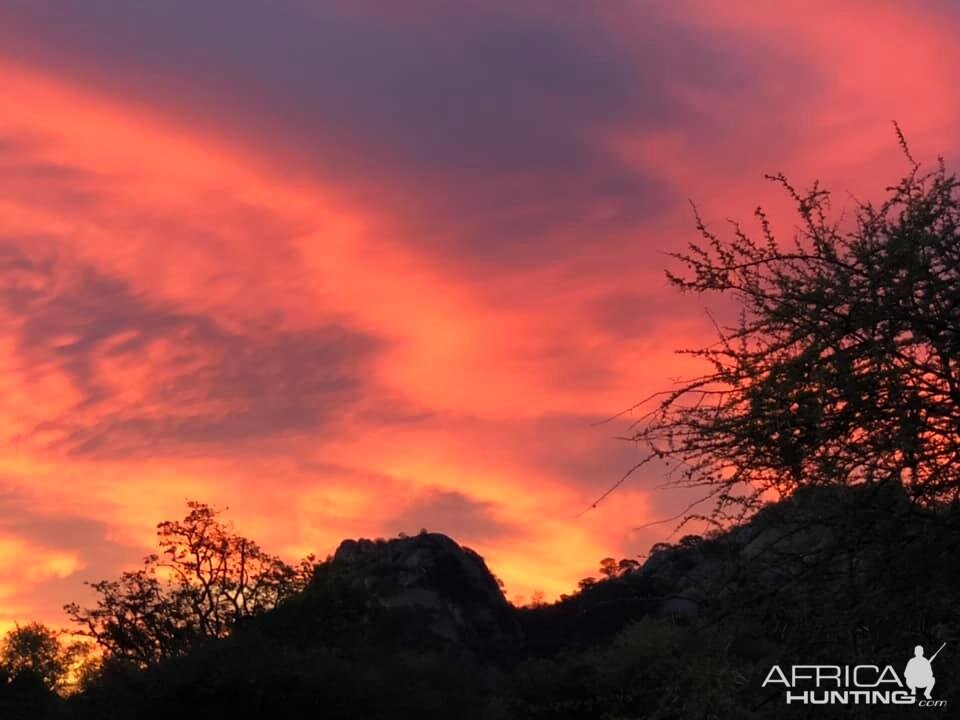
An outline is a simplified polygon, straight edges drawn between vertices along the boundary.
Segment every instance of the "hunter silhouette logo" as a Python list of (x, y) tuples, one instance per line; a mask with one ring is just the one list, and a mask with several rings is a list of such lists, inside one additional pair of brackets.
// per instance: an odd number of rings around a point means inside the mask
[[(935, 681), (932, 663), (947, 643), (943, 643), (930, 658), (924, 657), (924, 648), (919, 645), (914, 648), (914, 657), (909, 660), (901, 678), (892, 665), (881, 666), (870, 664), (852, 665), (792, 665), (785, 670), (774, 664), (761, 686), (784, 685), (786, 703), (821, 705), (847, 704), (910, 705), (942, 708), (947, 705), (947, 700), (934, 700), (931, 696)], [(918, 697), (917, 690), (923, 690), (923, 697)]]
[(927, 700), (931, 699), (931, 692), (935, 683), (932, 667), (933, 661), (946, 644), (945, 642), (929, 659), (924, 657), (924, 648), (919, 645), (915, 647), (914, 657), (909, 660), (904, 672), (905, 682), (915, 696), (918, 688), (924, 689), (924, 696)]

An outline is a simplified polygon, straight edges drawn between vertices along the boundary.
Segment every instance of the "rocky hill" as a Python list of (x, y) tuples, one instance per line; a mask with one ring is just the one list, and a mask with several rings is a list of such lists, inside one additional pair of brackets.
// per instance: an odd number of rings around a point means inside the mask
[(331, 561), (332, 570), (341, 574), (348, 586), (362, 595), (366, 607), (377, 612), (405, 613), (422, 619), (414, 624), (418, 632), (427, 635), (417, 640), (503, 657), (515, 653), (522, 643), (519, 625), (495, 578), (479, 555), (442, 534), (422, 533), (416, 536), (377, 542), (365, 539), (342, 541)]
[[(445, 536), (431, 533), (385, 541), (347, 540), (318, 570), (307, 590), (275, 610), (240, 625), (231, 637), (143, 672), (113, 666), (83, 694), (57, 706), (51, 717), (102, 718), (278, 718), (490, 720), (564, 718), (808, 717), (802, 708), (784, 706), (779, 695), (760, 688), (764, 676), (774, 662), (905, 664), (914, 645), (948, 645), (937, 662), (939, 697), (960, 703), (950, 678), (960, 676), (960, 625), (956, 610), (960, 596), (960, 509), (920, 509), (895, 488), (813, 488), (762, 510), (745, 525), (707, 537), (686, 536), (675, 544), (656, 546), (645, 562), (544, 607), (512, 608), (480, 556)], [(845, 707), (844, 718), (886, 717), (883, 707)]]

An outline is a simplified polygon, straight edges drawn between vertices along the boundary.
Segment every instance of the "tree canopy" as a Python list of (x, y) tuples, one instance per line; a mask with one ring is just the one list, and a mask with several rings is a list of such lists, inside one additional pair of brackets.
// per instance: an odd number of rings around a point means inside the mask
[(166, 658), (187, 653), (204, 639), (225, 637), (244, 618), (272, 609), (304, 588), (312, 575), (314, 558), (310, 555), (294, 567), (266, 552), (255, 542), (238, 534), (220, 519), (218, 511), (203, 503), (188, 502), (189, 512), (182, 521), (165, 521), (156, 526), (160, 553), (148, 555), (139, 570), (123, 573), (119, 579), (95, 582), (90, 585), (99, 596), (95, 608), (83, 608), (75, 603), (65, 606), (68, 615), (105, 650), (109, 658), (146, 666)]
[(683, 269), (668, 273), (669, 282), (683, 292), (731, 296), (739, 306), (738, 322), (717, 326), (718, 338), (709, 346), (683, 351), (705, 360), (709, 371), (651, 399), (652, 408), (632, 425), (629, 437), (648, 449), (640, 464), (660, 459), (670, 463), (672, 484), (702, 488), (714, 504), (710, 517), (740, 517), (774, 495), (779, 497), (807, 484), (899, 483), (916, 502), (930, 504), (960, 498), (960, 199), (956, 175), (947, 171), (941, 159), (933, 171), (920, 171), (898, 129), (897, 133), (911, 169), (878, 203), (855, 201), (852, 215), (832, 214), (830, 193), (817, 185), (799, 192), (783, 175), (767, 176), (789, 193), (801, 221), (794, 237), (785, 242), (776, 236), (767, 213), (757, 207), (758, 231), (753, 234), (736, 222), (729, 237), (720, 236), (696, 216), (700, 240), (673, 256)]
[(28, 675), (40, 681), (48, 690), (55, 691), (60, 690), (66, 682), (72, 659), (71, 649), (61, 643), (60, 634), (36, 622), (11, 629), (0, 644), (0, 669), (8, 676), (14, 678)]

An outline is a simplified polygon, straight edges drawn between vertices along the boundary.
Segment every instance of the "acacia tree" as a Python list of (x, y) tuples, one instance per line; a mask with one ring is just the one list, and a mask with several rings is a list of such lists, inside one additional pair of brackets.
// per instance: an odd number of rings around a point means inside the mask
[(806, 192), (797, 191), (783, 175), (771, 176), (793, 199), (801, 222), (792, 241), (779, 241), (764, 210), (757, 208), (758, 231), (756, 237), (734, 222), (731, 237), (722, 238), (695, 216), (701, 240), (673, 256), (684, 269), (667, 273), (670, 283), (683, 292), (732, 296), (741, 308), (737, 323), (719, 326), (715, 344), (684, 352), (705, 360), (710, 371), (651, 399), (652, 408), (631, 426), (630, 438), (649, 450), (637, 466), (660, 458), (670, 464), (670, 483), (703, 489), (703, 500), (714, 500), (709, 520), (741, 518), (771, 496), (789, 494), (800, 486), (822, 484), (880, 484), (903, 487), (914, 501), (929, 504), (960, 498), (960, 201), (957, 177), (946, 170), (942, 158), (934, 170), (921, 173), (897, 127), (897, 135), (911, 168), (881, 203), (857, 202), (852, 217), (831, 217), (830, 194), (816, 183)]
[(305, 587), (312, 575), (314, 563), (312, 554), (293, 566), (262, 550), (257, 543), (235, 533), (231, 527), (219, 520), (218, 511), (203, 503), (188, 502), (189, 514), (181, 521), (165, 521), (156, 526), (160, 553), (147, 555), (141, 569), (123, 573), (118, 580), (105, 580), (90, 584), (99, 596), (95, 608), (82, 608), (76, 603), (65, 606), (68, 615), (114, 659), (145, 666), (173, 656), (184, 654), (206, 639), (225, 637), (244, 618), (270, 610)]

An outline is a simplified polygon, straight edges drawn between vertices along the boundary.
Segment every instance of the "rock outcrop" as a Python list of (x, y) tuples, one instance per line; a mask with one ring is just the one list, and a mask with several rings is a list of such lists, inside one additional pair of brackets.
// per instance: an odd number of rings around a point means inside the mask
[(422, 533), (415, 536), (384, 540), (343, 540), (333, 557), (333, 566), (355, 590), (361, 591), (369, 607), (390, 611), (393, 615), (407, 618), (412, 632), (427, 632), (433, 640), (451, 647), (487, 654), (518, 646), (521, 641), (519, 625), (495, 578), (479, 555), (442, 534)]
[(850, 487), (804, 487), (788, 498), (765, 507), (746, 523), (710, 540), (693, 536), (668, 549), (652, 554), (639, 571), (642, 576), (669, 590), (652, 614), (659, 616), (693, 616), (707, 603), (723, 599), (736, 589), (748, 588), (758, 594), (768, 594), (787, 584), (795, 595), (807, 588), (816, 593), (816, 584), (808, 582), (811, 576), (823, 580), (838, 573), (849, 580), (851, 552), (862, 553), (886, 532), (894, 532), (900, 523), (905, 522), (911, 510), (906, 494), (899, 485), (866, 485)]

